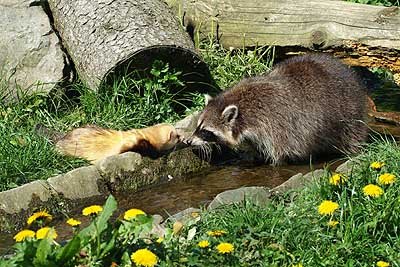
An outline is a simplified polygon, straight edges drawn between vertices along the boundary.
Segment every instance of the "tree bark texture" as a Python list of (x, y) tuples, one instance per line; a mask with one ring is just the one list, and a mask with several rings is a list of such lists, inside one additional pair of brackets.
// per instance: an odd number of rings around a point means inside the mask
[(387, 7), (357, 4), (343, 1), (297, 0), (175, 0), (165, 0), (182, 17), (186, 27), (192, 30), (197, 41), (205, 38), (212, 33), (224, 47), (238, 47), (272, 45), (270, 46), (303, 48), (309, 50), (321, 50), (332, 49), (332, 52), (338, 52), (337, 56), (346, 57), (348, 64), (360, 66), (375, 66), (386, 67), (396, 72), (400, 72), (400, 60), (398, 56), (400, 51), (400, 9), (396, 7)]
[(217, 34), (220, 41), (223, 45), (237, 47), (263, 45), (317, 47), (325, 47), (339, 45), (345, 40), (358, 40), (367, 45), (400, 49), (400, 11), (398, 7), (386, 7), (358, 4), (342, 1), (298, 0), (206, 0), (169, 0), (170, 5), (177, 7), (184, 19), (185, 25), (193, 25), (200, 35), (206, 35), (214, 30)]
[(63, 44), (71, 57), (80, 78), (92, 89), (98, 89), (101, 83), (119, 71), (126, 71), (128, 67), (132, 69), (149, 69), (155, 59), (159, 59), (169, 63), (171, 67), (181, 69), (188, 75), (183, 75), (186, 80), (208, 82), (209, 74), (207, 66), (195, 52), (192, 41), (179, 22), (177, 18), (164, 2), (157, 0), (138, 0), (134, 1), (120, 0), (48, 0), (50, 9), (54, 18), (54, 25), (61, 37)]

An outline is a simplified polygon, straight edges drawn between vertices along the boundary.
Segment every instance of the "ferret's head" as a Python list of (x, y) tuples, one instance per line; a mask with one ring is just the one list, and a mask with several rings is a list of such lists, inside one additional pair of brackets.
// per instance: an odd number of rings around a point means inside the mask
[(188, 145), (201, 146), (210, 143), (222, 144), (231, 147), (237, 146), (239, 142), (239, 131), (238, 122), (239, 110), (237, 106), (232, 104), (226, 104), (222, 95), (215, 98), (212, 98), (206, 94), (206, 106), (200, 115), (198, 120), (197, 127), (192, 136), (187, 141)]
[(157, 150), (161, 152), (170, 150), (174, 148), (181, 140), (181, 138), (174, 126), (164, 123), (162, 123), (146, 128), (146, 134), (149, 140), (148, 140), (153, 147)]

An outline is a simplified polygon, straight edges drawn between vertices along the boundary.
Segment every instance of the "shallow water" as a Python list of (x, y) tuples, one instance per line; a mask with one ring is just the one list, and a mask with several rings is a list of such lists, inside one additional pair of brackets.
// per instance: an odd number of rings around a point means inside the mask
[[(288, 165), (276, 167), (265, 165), (258, 166), (248, 165), (213, 167), (205, 171), (188, 176), (183, 179), (173, 179), (166, 183), (148, 188), (135, 193), (129, 192), (121, 194), (115, 195), (118, 202), (118, 208), (117, 215), (131, 208), (140, 208), (148, 214), (160, 214), (165, 218), (189, 207), (205, 207), (217, 194), (227, 190), (247, 186), (264, 186), (272, 188), (282, 183), (292, 176), (300, 172), (304, 174), (314, 169), (323, 167), (325, 163), (312, 165)], [(67, 240), (72, 236), (71, 227), (66, 224), (64, 219), (53, 222), (58, 234), (58, 240)], [(88, 205), (98, 204), (102, 205), (105, 201), (99, 198), (97, 202), (83, 203), (75, 210), (68, 215), (82, 221), (82, 226), (86, 226), (89, 222), (88, 218), (81, 215), (81, 209)], [(8, 253), (11, 245), (14, 244), (11, 234), (0, 234), (0, 255)]]

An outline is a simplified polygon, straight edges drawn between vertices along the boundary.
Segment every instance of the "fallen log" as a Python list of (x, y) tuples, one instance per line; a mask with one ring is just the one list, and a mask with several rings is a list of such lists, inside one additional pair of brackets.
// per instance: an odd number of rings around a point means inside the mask
[(345, 62), (354, 66), (377, 67), (384, 67), (396, 72), (400, 72), (400, 7), (385, 7), (359, 4), (341, 1), (300, 0), (296, 1), (288, 0), (217, 0), (166, 0), (170, 6), (174, 8), (182, 18), (185, 25), (197, 40), (208, 38), (209, 34), (213, 34), (224, 47), (269, 46), (285, 47), (284, 51), (318, 50), (332, 52), (338, 57), (345, 58)]
[(160, 0), (143, 0), (133, 1), (123, 0), (119, 1), (107, 0), (92, 1), (88, 0), (48, 0), (49, 5), (54, 21), (54, 26), (61, 38), (62, 42), (73, 62), (80, 78), (92, 89), (98, 89), (102, 82), (113, 82), (108, 78), (122, 71), (141, 70), (149, 70), (154, 60), (161, 60), (169, 63), (170, 67), (182, 70), (184, 79), (194, 86), (199, 82), (205, 83), (210, 82), (208, 67), (195, 52), (192, 41), (178, 20), (165, 3)]

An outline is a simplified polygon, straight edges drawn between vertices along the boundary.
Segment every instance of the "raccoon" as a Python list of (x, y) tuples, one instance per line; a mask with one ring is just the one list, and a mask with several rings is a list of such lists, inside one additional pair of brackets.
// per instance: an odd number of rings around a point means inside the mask
[(171, 125), (164, 123), (141, 129), (133, 129), (125, 131), (121, 131), (110, 129), (106, 129), (90, 125), (72, 130), (63, 137), (58, 139), (55, 143), (57, 150), (62, 154), (86, 159), (94, 163), (106, 157), (123, 153), (129, 151), (136, 152), (144, 156), (152, 158), (156, 158), (174, 148), (181, 140), (180, 136), (175, 128)]
[(323, 54), (307, 54), (300, 56), (292, 57), (278, 64), (269, 72), (263, 75), (244, 79), (228, 90), (213, 98), (206, 96), (206, 105), (199, 117), (197, 127), (191, 137), (186, 141), (189, 145), (202, 146), (212, 143), (224, 145), (234, 149), (252, 153), (259, 159), (270, 162), (274, 165), (289, 161), (305, 160), (312, 155), (341, 152), (352, 153), (359, 151), (360, 145), (366, 138), (368, 134), (368, 129), (364, 121), (366, 117), (366, 88), (357, 74), (337, 59)]

